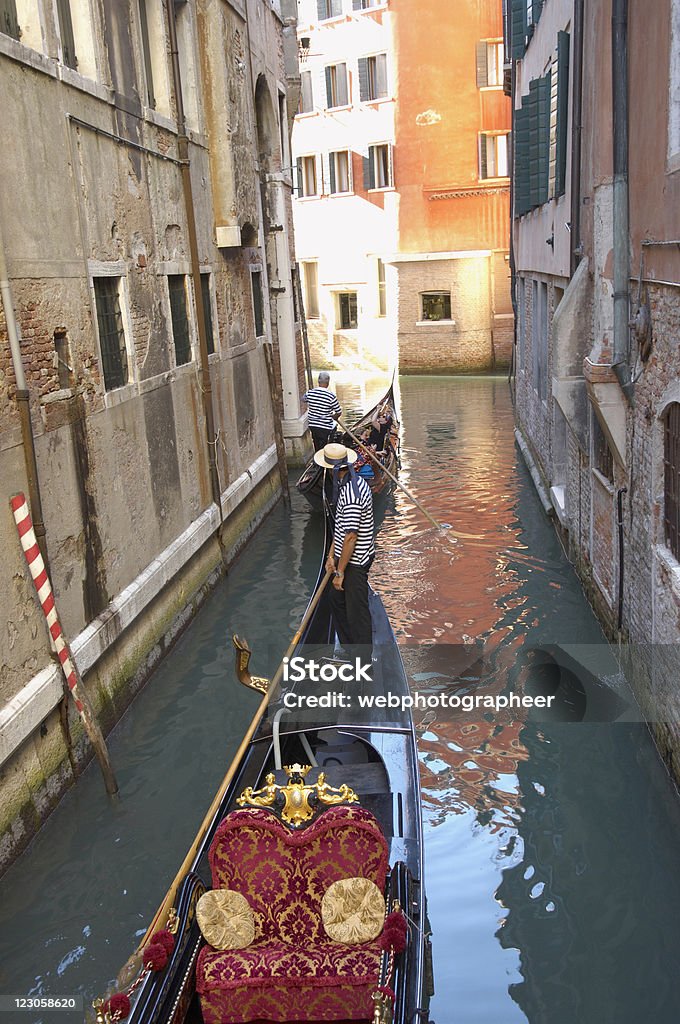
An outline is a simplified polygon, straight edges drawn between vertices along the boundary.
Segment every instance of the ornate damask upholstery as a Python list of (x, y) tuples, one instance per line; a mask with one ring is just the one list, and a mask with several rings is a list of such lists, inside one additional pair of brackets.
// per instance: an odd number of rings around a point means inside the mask
[(217, 951), (206, 945), (201, 952), (197, 965), (197, 984), (205, 1024), (238, 1024), (250, 1021), (345, 1021), (370, 1019), (381, 953), (378, 940), (358, 945), (347, 945), (331, 941), (323, 928), (320, 903), (328, 887), (337, 880), (359, 875), (370, 879), (383, 891), (388, 863), (388, 847), (374, 816), (359, 806), (330, 807), (305, 830), (291, 831), (266, 809), (245, 809), (230, 813), (218, 828), (210, 850), (213, 888), (229, 888), (245, 895), (255, 917), (255, 941), (245, 949)]

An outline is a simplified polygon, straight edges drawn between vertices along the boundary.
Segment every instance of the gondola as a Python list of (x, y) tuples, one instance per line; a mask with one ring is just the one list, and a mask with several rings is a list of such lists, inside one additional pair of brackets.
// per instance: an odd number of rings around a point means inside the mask
[[(367, 463), (372, 474), (365, 476), (375, 497), (389, 492), (393, 482), (384, 470), (385, 468), (395, 477), (399, 467), (399, 423), (392, 383), (383, 398), (354, 425), (351, 429), (356, 438), (360, 438), (363, 431), (370, 426), (373, 416), (380, 410), (386, 411), (392, 418), (392, 426), (386, 438), (383, 452), (379, 454), (379, 464), (369, 459)], [(298, 480), (297, 487), (313, 507), (321, 509), (323, 505), (323, 489), (325, 480), (327, 498), (330, 500), (332, 489), (332, 478), (311, 458)], [(357, 444), (350, 434), (340, 430), (333, 433), (331, 439), (352, 448), (358, 448)]]
[[(378, 594), (369, 593), (374, 636), (372, 682), (333, 683), (313, 681), (311, 677), (336, 671), (324, 554), (316, 585), (301, 625), (272, 681), (250, 675), (248, 643), (234, 636), (238, 679), (263, 694), (260, 706), (174, 882), (138, 948), (119, 975), (115, 989), (93, 1003), (96, 1024), (224, 1024), (244, 1021), (363, 1021), (372, 1024), (427, 1022), (431, 975), (423, 871), (423, 842), (417, 748), (405, 672), (394, 634)], [(370, 710), (360, 708), (361, 696), (373, 702)], [(326, 520), (326, 547), (332, 533)], [(307, 666), (303, 674), (295, 656)]]

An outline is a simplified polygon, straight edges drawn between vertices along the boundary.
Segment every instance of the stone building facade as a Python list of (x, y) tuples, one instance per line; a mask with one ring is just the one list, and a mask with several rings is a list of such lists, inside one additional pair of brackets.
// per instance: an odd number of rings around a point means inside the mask
[[(610, 636), (619, 640), (621, 659), (665, 757), (680, 778), (680, 704), (676, 686), (680, 637), (680, 554), (678, 532), (680, 380), (680, 2), (665, 0), (653, 5), (627, 4), (614, 0), (553, 0), (529, 5), (519, 0), (509, 4), (509, 45), (513, 58), (514, 213), (513, 226), (517, 328), (515, 359), (517, 429), (533, 460), (536, 478), (555, 511), (590, 598)], [(563, 159), (562, 191), (555, 190), (555, 159)]]
[(361, 360), (386, 366), (397, 362), (402, 372), (470, 372), (508, 364), (513, 330), (508, 259), (509, 182), (506, 151), (511, 110), (504, 94), (501, 2), (487, 0), (445, 5), (435, 0), (300, 0), (298, 34), (302, 50), (302, 99), (292, 138), (298, 185), (294, 209), (297, 248), (313, 359), (316, 365), (340, 365)]
[[(0, 867), (18, 854), (90, 753), (73, 706), (64, 707), (62, 683), (7, 503), (11, 493), (26, 492), (37, 521), (41, 499), (47, 559), (59, 614), (104, 731), (114, 724), (138, 687), (280, 492), (277, 452), (302, 453), (306, 423), (299, 398), (304, 366), (292, 286), (292, 232), (289, 121), (299, 90), (294, 2), (283, 0), (69, 0), (7, 0), (0, 25), (0, 82), (4, 146), (0, 152), (0, 243), (7, 271), (0, 317), (0, 472), (5, 496), (0, 567), (6, 597), (0, 610), (0, 826)], [(36, 474), (31, 473), (27, 423), (34, 437)], [(22, 434), (21, 401), (27, 391), (29, 414)]]

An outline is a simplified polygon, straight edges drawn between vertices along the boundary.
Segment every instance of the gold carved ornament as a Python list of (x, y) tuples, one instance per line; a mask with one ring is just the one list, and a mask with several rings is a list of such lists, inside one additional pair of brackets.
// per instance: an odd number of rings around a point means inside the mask
[(311, 771), (311, 765), (296, 764), (283, 767), (289, 779), (283, 786), (276, 783), (274, 773), (269, 773), (265, 778), (265, 786), (257, 791), (248, 786), (237, 800), (238, 806), (271, 807), (279, 801), (279, 797), (283, 797), (282, 820), (296, 829), (314, 817), (315, 808), (310, 802), (310, 798), (315, 798), (316, 802), (329, 806), (338, 804), (359, 802), (355, 792), (345, 784), (338, 787), (331, 787), (326, 781), (326, 775), (321, 771), (315, 784), (305, 782), (307, 774)]

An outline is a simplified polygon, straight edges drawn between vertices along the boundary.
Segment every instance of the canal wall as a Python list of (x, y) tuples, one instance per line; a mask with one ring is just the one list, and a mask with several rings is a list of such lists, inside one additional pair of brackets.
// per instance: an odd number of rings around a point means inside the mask
[[(72, 652), (103, 733), (108, 733), (121, 718), (131, 701), (191, 621), (209, 593), (226, 573), (230, 564), (281, 495), (273, 444), (222, 495), (221, 510), (212, 504), (139, 574), (137, 578), (111, 601), (105, 610), (71, 641)], [(47, 662), (0, 712), (0, 874), (7, 868), (25, 848), (94, 753), (72, 700), (64, 707), (62, 675), (55, 661)]]

